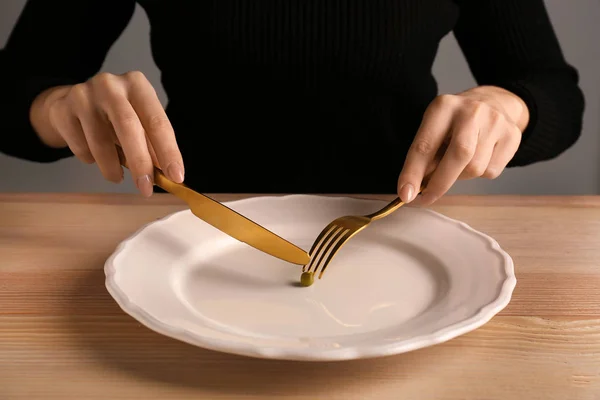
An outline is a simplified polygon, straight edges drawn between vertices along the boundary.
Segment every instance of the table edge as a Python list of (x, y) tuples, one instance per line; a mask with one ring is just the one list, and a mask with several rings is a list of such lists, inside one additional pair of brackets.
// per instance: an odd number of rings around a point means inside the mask
[[(15, 192), (13, 193), (0, 193), (0, 203), (69, 203), (119, 205), (154, 206), (164, 205), (169, 206), (183, 205), (182, 201), (169, 194), (156, 193), (150, 198), (143, 198), (139, 195), (127, 193), (47, 193)], [(567, 207), (600, 207), (600, 195), (461, 195), (449, 194), (440, 199), (434, 206), (519, 206), (552, 207), (556, 206)], [(286, 194), (260, 194), (246, 193), (242, 194), (226, 193), (206, 194), (220, 201), (229, 201), (251, 197), (262, 196), (283, 196)], [(369, 194), (322, 194), (326, 196), (339, 196), (374, 199), (391, 200), (395, 195)]]

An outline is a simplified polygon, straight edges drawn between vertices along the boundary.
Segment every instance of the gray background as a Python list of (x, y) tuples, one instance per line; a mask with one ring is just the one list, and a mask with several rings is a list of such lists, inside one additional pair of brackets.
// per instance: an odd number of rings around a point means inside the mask
[[(522, 168), (507, 171), (495, 181), (477, 180), (460, 182), (451, 190), (455, 193), (573, 194), (596, 194), (600, 192), (600, 130), (598, 114), (600, 93), (600, 2), (596, 0), (546, 0), (547, 7), (567, 60), (579, 70), (582, 85), (586, 98), (586, 106), (583, 135), (580, 141), (566, 153), (554, 160)], [(96, 167), (85, 165), (74, 159), (65, 160), (51, 164), (37, 164), (8, 157), (0, 153), (0, 192), (26, 191), (31, 192), (132, 192), (136, 189), (128, 176), (123, 184), (117, 185), (104, 181)], [(144, 12), (139, 6), (129, 26), (111, 50), (103, 67), (104, 72), (120, 73), (135, 69), (143, 71), (154, 84), (164, 104), (166, 98), (159, 81), (160, 74), (153, 62), (150, 52), (148, 20)], [(441, 93), (452, 93), (471, 87), (475, 84), (462, 55), (452, 35), (443, 40), (433, 71), (439, 83)], [(3, 46), (26, 0), (1, 0), (0, 5), (0, 46)]]

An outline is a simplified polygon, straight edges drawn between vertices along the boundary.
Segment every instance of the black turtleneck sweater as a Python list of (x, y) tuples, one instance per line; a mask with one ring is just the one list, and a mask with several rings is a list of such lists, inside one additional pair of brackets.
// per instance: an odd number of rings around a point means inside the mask
[[(169, 99), (167, 110), (184, 157), (187, 184), (203, 192), (393, 193), (408, 148), (415, 135), (425, 109), (438, 92), (431, 70), (441, 38), (453, 31), (478, 84), (502, 86), (521, 97), (528, 105), (531, 118), (519, 150), (509, 166), (521, 166), (555, 157), (572, 145), (580, 135), (584, 104), (576, 70), (565, 62), (542, 0), (221, 0), (187, 1), (138, 0), (150, 20), (152, 52)], [(0, 150), (7, 154), (39, 162), (49, 162), (73, 155), (67, 150), (49, 149), (39, 141), (28, 120), (28, 110), (35, 96), (50, 86), (83, 82), (98, 72), (108, 51), (130, 20), (136, 3), (132, 0), (29, 0), (0, 56)]]

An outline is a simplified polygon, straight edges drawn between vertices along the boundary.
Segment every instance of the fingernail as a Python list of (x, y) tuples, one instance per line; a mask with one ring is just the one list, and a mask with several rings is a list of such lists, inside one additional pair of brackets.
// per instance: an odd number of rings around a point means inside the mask
[(136, 184), (140, 192), (144, 197), (148, 197), (152, 195), (153, 189), (153, 185), (149, 175), (145, 175), (138, 178), (137, 179)]
[(183, 182), (184, 178), (184, 170), (182, 166), (181, 166), (179, 162), (173, 162), (169, 164), (167, 168), (167, 172), (169, 176), (174, 182), (179, 183)]
[(406, 203), (413, 201), (415, 196), (415, 190), (413, 185), (409, 183), (403, 185), (400, 191), (401, 199)]

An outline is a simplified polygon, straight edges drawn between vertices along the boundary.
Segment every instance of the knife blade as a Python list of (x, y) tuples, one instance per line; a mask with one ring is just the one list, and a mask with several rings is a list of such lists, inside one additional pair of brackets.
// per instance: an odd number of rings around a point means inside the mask
[[(305, 265), (311, 260), (307, 252), (260, 225), (219, 202), (195, 191), (185, 185), (174, 182), (168, 179), (159, 168), (154, 167), (154, 184), (179, 198), (187, 203), (191, 211), (196, 217), (234, 238), (272, 256), (294, 264)], [(128, 168), (125, 156), (121, 148), (116, 146), (122, 166)]]

